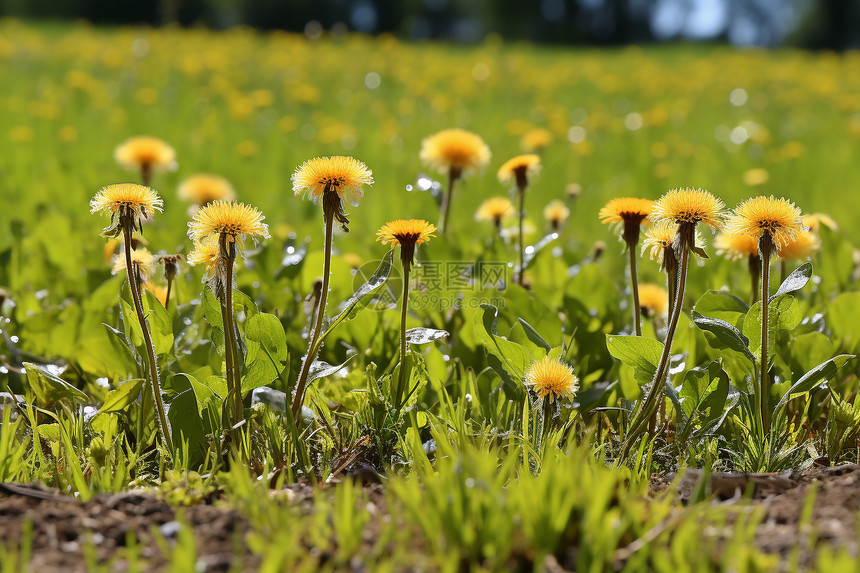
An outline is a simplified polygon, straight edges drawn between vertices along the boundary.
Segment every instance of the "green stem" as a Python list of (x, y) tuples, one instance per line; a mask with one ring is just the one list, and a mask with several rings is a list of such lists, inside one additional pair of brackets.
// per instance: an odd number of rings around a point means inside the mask
[(448, 187), (447, 191), (443, 196), (441, 208), (441, 219), (439, 227), (439, 231), (440, 235), (445, 233), (448, 228), (449, 215), (454, 185), (460, 174), (460, 169), (452, 166), (449, 170)]
[(770, 266), (770, 260), (772, 253), (773, 243), (769, 233), (765, 232), (760, 239), (761, 264), (761, 357), (759, 379), (759, 396), (763, 434), (767, 435), (770, 429), (770, 414), (768, 402), (769, 394), (769, 380), (767, 368), (768, 360), (768, 320), (769, 298)]
[(233, 268), (236, 254), (235, 243), (227, 240), (226, 234), (221, 234), (221, 247), (226, 253), (226, 269), (225, 302), (226, 312), (224, 316), (225, 342), (225, 354), (228, 350), (226, 344), (229, 338), (229, 354), (231, 358), (228, 368), (232, 370), (233, 388), (231, 392), (233, 396), (233, 417), (232, 422), (234, 426), (244, 419), (241, 386), (241, 377), (239, 359), (237, 333), (234, 322), (233, 311)]
[(749, 269), (751, 277), (751, 288), (750, 305), (753, 305), (758, 300), (761, 271), (761, 258), (757, 255), (749, 255)]
[(131, 239), (134, 222), (133, 217), (124, 217), (122, 224), (124, 235), (124, 246), (126, 262), (127, 278), (134, 303), (138, 320), (147, 351), (149, 363), (149, 370), (151, 381), (151, 386), (157, 413), (156, 421), (159, 435), (166, 448), (171, 452), (172, 444), (169, 440), (169, 434), (170, 430), (164, 408), (158, 374), (158, 367), (153, 344), (146, 319), (144, 314), (140, 289), (132, 261)]
[(781, 259), (783, 260), (780, 260), (780, 284), (782, 284), (785, 280), (787, 276), (787, 264), (785, 259)]
[(403, 293), (401, 305), (400, 352), (400, 366), (394, 404), (398, 413), (402, 406), (401, 402), (403, 395), (405, 380), (405, 373), (406, 367), (405, 362), (407, 350), (406, 333), (406, 325), (408, 304), (409, 282), (409, 276), (410, 268), (408, 264), (404, 264), (404, 272)]
[(524, 286), (524, 272), (525, 268), (524, 253), (524, 190), (525, 192), (524, 186), (518, 185), (518, 197), (519, 201), (518, 224), (519, 254), (520, 263), (518, 277), (518, 283), (520, 286)]
[(641, 327), (641, 314), (637, 274), (636, 251), (636, 244), (628, 244), (629, 260), (633, 300), (634, 335), (638, 336), (642, 336)]
[(322, 333), (322, 326), (329, 286), (331, 267), (331, 260), (333, 225), (335, 210), (326, 207), (326, 202), (324, 197), (325, 236), (323, 286), (320, 293), (316, 316), (316, 325), (311, 334), (311, 340), (296, 387), (292, 408), (293, 417), (297, 420), (300, 413), (311, 365), (314, 361), (319, 350), (319, 340)]
[(644, 431), (661, 395), (670, 364), (671, 348), (683, 304), (685, 291), (689, 259), (689, 247), (682, 243), (682, 248), (676, 300), (673, 306), (668, 329), (663, 349), (650, 391), (633, 418), (628, 436), (623, 444), (618, 461), (619, 465), (623, 462), (636, 440)]

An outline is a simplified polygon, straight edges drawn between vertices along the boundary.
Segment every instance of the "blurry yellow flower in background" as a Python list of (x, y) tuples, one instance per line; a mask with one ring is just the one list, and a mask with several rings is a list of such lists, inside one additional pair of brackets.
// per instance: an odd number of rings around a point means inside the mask
[(769, 180), (770, 176), (769, 172), (763, 168), (753, 168), (744, 172), (742, 178), (745, 185), (750, 186), (758, 186), (764, 184)]
[(203, 206), (213, 201), (220, 200), (231, 201), (235, 200), (236, 196), (234, 189), (228, 180), (218, 175), (206, 174), (198, 174), (185, 179), (180, 185), (178, 191), (178, 196), (183, 200)]
[(544, 209), (543, 213), (544, 217), (550, 224), (553, 229), (557, 229), (570, 217), (570, 209), (560, 200), (557, 199), (550, 202)]
[(816, 233), (806, 230), (802, 230), (795, 235), (794, 238), (777, 248), (777, 255), (782, 260), (796, 260), (805, 261), (814, 257), (819, 251), (821, 247), (821, 239)]
[(443, 174), (448, 174), (453, 171), (457, 172), (457, 177), (484, 169), (491, 159), (491, 151), (480, 136), (462, 129), (447, 129), (425, 138), (422, 142), (420, 154), (420, 159)]
[(759, 248), (757, 238), (746, 234), (734, 234), (721, 232), (716, 235), (714, 245), (717, 250), (718, 254), (725, 254), (730, 260), (736, 260), (745, 257), (754, 256), (758, 256)]
[[(136, 250), (132, 251), (131, 258), (133, 267), (137, 269), (139, 274), (139, 278), (145, 281), (154, 274), (156, 261), (155, 257), (146, 248), (139, 248)], [(112, 270), (112, 274), (116, 275), (125, 272), (127, 267), (125, 256), (119, 255), (114, 258)]]
[(802, 215), (802, 224), (814, 233), (818, 233), (822, 225), (834, 231), (839, 231), (839, 226), (829, 215), (822, 213), (813, 213), (813, 214)]
[(523, 189), (529, 184), (531, 179), (541, 170), (541, 161), (539, 156), (535, 154), (527, 154), (515, 157), (505, 162), (499, 169), (497, 173), (498, 178), (501, 183), (515, 183), (519, 189)]
[(525, 133), (522, 137), (520, 143), (521, 148), (527, 152), (538, 152), (544, 149), (552, 142), (553, 138), (552, 132), (545, 128), (534, 128)]
[(114, 159), (122, 166), (127, 169), (141, 171), (145, 185), (149, 185), (149, 178), (153, 172), (177, 169), (175, 150), (161, 139), (149, 136), (136, 136), (128, 139), (114, 149)]
[(666, 289), (658, 285), (651, 283), (643, 283), (639, 285), (639, 304), (642, 315), (646, 318), (659, 317), (667, 314), (669, 307), (669, 294)]
[(476, 220), (492, 222), (498, 226), (500, 225), (503, 218), (513, 215), (515, 212), (513, 204), (507, 197), (497, 196), (484, 200), (476, 212)]

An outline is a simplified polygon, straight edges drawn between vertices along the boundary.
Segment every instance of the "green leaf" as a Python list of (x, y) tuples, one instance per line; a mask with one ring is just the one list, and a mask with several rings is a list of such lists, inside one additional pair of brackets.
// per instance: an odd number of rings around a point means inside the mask
[(390, 250), (384, 257), (376, 271), (348, 300), (341, 304), (339, 314), (332, 319), (323, 333), (320, 338), (320, 343), (339, 325), (344, 322), (352, 319), (370, 301), (368, 297), (384, 285), (388, 278), (392, 269), (393, 263), (393, 250)]
[(288, 363), (288, 351), (286, 335), (280, 320), (275, 315), (264, 313), (258, 313), (246, 320), (245, 327), (246, 352), (245, 359), (246, 371), (242, 379), (241, 387), (244, 394), (258, 387), (268, 385), (278, 378)]
[(144, 289), (143, 304), (144, 314), (147, 320), (149, 329), (153, 344), (154, 349), (157, 356), (172, 353), (174, 340), (172, 321), (169, 314), (153, 292), (148, 289)]
[(533, 343), (543, 348), (548, 352), (551, 350), (551, 345), (545, 341), (541, 335), (527, 322), (522, 318), (518, 318), (519, 323), (521, 324), (528, 339)]
[[(185, 373), (180, 373), (176, 377), (184, 377), (187, 381), (194, 395), (198, 414), (202, 420), (209, 419), (205, 412), (208, 408), (213, 415), (214, 419), (220, 419), (220, 410), (223, 399), (217, 388), (213, 388), (209, 385), (200, 382), (195, 377)], [(221, 392), (226, 396), (226, 386)]]
[(115, 389), (110, 391), (107, 395), (101, 408), (98, 410), (97, 415), (112, 412), (123, 411), (135, 401), (139, 396), (144, 384), (144, 380), (139, 378), (126, 381), (122, 383)]
[(331, 365), (323, 361), (319, 360), (313, 362), (310, 367), (308, 377), (308, 385), (316, 379), (332, 375), (340, 370), (358, 354), (352, 351), (347, 357), (345, 361), (337, 365)]
[(65, 398), (84, 404), (89, 402), (88, 396), (83, 392), (57, 376), (51, 373), (42, 366), (29, 362), (23, 362), (29, 387), (34, 393), (39, 404), (43, 406), (48, 406), (57, 400)]
[(774, 413), (777, 411), (791, 400), (795, 398), (806, 394), (825, 381), (833, 378), (837, 373), (839, 368), (847, 362), (855, 357), (855, 355), (844, 354), (832, 358), (820, 364), (809, 371), (794, 383), (784, 395), (774, 409)]
[(778, 297), (786, 294), (790, 294), (800, 290), (808, 283), (812, 276), (813, 270), (811, 263), (805, 262), (792, 272), (782, 283), (775, 294), (771, 296), (769, 300), (772, 301)]
[(429, 328), (416, 327), (406, 331), (406, 340), (407, 344), (420, 345), (430, 343), (445, 337), (450, 336), (448, 332), (444, 330), (433, 329)]
[(652, 382), (663, 351), (664, 345), (660, 342), (654, 339), (646, 337), (613, 335), (606, 334), (606, 345), (610, 354), (622, 363), (633, 369), (635, 379), (641, 384)]
[[(799, 325), (802, 320), (802, 314), (796, 298), (791, 295), (782, 295), (776, 298), (772, 298), (768, 307), (768, 336), (770, 345), (775, 344), (777, 330), (790, 330)], [(761, 301), (757, 301), (751, 308), (744, 321), (743, 330), (744, 335), (749, 338), (749, 348), (751, 352), (757, 353), (761, 346), (761, 314), (762, 308)]]
[(725, 291), (715, 290), (709, 290), (695, 303), (695, 311), (704, 316), (721, 320), (727, 322), (736, 328), (740, 328), (745, 316), (749, 310), (749, 305), (738, 297)]
[(729, 378), (719, 361), (715, 361), (703, 368), (699, 367), (693, 368), (686, 372), (684, 376), (680, 393), (682, 409), (689, 419), (695, 417), (699, 423), (705, 423), (719, 419), (723, 412), (729, 392)]
[(839, 351), (854, 353), (860, 353), (860, 304), (860, 292), (846, 292), (836, 297), (830, 304), (827, 310), (827, 318), (826, 323), (830, 329), (831, 338)]
[[(531, 357), (526, 349), (522, 346), (496, 334), (496, 328), (498, 309), (492, 305), (482, 304), (481, 309), (475, 313), (474, 320), (475, 330), (488, 355), (489, 365), (501, 375), (506, 382), (515, 386), (521, 385), (525, 373), (531, 362)], [(496, 360), (489, 360), (490, 356)]]

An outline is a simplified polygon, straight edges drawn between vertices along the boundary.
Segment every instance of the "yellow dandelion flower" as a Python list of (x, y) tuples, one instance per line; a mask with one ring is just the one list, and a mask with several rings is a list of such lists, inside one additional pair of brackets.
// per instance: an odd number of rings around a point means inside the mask
[(725, 204), (706, 190), (686, 188), (672, 190), (664, 194), (655, 204), (650, 215), (651, 220), (655, 222), (665, 219), (678, 223), (689, 223), (694, 224), (703, 223), (715, 229), (721, 228), (723, 220)]
[(399, 245), (401, 249), (401, 260), (406, 269), (414, 260), (415, 247), (435, 237), (436, 227), (424, 220), (415, 219), (405, 220), (400, 219), (389, 222), (382, 226), (377, 233), (377, 240), (384, 244)]
[(821, 239), (816, 233), (806, 230), (802, 230), (791, 240), (786, 243), (777, 250), (778, 257), (782, 260), (809, 260), (817, 254), (821, 247)]
[(546, 356), (539, 361), (534, 362), (525, 374), (524, 381), (525, 385), (532, 388), (542, 398), (549, 397), (550, 402), (563, 398), (572, 398), (578, 389), (578, 380), (573, 371), (572, 367), (559, 360), (555, 360)]
[(262, 222), (265, 218), (261, 212), (255, 208), (246, 204), (224, 201), (215, 201), (199, 209), (188, 224), (189, 229), (188, 234), (192, 241), (201, 241), (206, 237), (226, 235), (229, 242), (236, 242), (240, 248), (244, 238), (249, 236), (254, 240), (269, 237), (268, 226)]
[(640, 224), (648, 217), (655, 205), (654, 201), (645, 199), (637, 198), (624, 197), (611, 199), (600, 211), (598, 215), (602, 223), (606, 224), (615, 223), (621, 223), (628, 224), (633, 223)]
[(734, 234), (719, 232), (716, 237), (714, 243), (717, 250), (718, 254), (725, 254), (730, 260), (737, 260), (744, 257), (754, 256), (758, 256), (759, 252), (758, 240), (756, 238), (746, 234)]
[(368, 169), (364, 163), (351, 157), (343, 156), (332, 156), (330, 157), (318, 157), (304, 162), (291, 177), (294, 194), (299, 195), (303, 193), (309, 194), (314, 202), (327, 190), (337, 193), (339, 197), (355, 206), (363, 196), (362, 185), (373, 185), (372, 171)]
[(561, 201), (556, 199), (550, 202), (544, 209), (543, 213), (546, 220), (550, 223), (553, 228), (557, 228), (569, 218), (570, 214), (570, 209)]
[[(156, 259), (151, 252), (144, 248), (139, 248), (131, 253), (132, 264), (138, 271), (140, 277), (145, 280), (153, 274), (155, 270)], [(125, 254), (118, 254), (114, 259), (112, 270), (112, 274), (116, 275), (125, 272), (127, 267)]]
[(770, 177), (769, 172), (763, 168), (753, 168), (744, 172), (742, 178), (745, 185), (750, 186), (758, 186), (767, 182)]
[(230, 182), (221, 176), (209, 174), (198, 174), (185, 179), (180, 185), (178, 189), (178, 196), (184, 200), (202, 206), (217, 200), (233, 201), (236, 197), (234, 189)]
[(476, 213), (476, 221), (491, 221), (497, 224), (505, 217), (514, 214), (514, 206), (510, 199), (500, 196), (492, 197), (482, 202)]
[(524, 189), (532, 178), (540, 171), (541, 165), (540, 157), (535, 154), (527, 154), (515, 157), (505, 162), (499, 169), (497, 174), (498, 178), (501, 183), (510, 183), (515, 182), (519, 189)]
[(420, 154), (420, 159), (440, 172), (446, 174), (451, 173), (456, 177), (476, 171), (483, 170), (491, 159), (490, 149), (478, 135), (462, 129), (447, 129), (425, 138), (422, 142)]
[(91, 213), (107, 212), (111, 219), (111, 224), (102, 231), (102, 235), (108, 237), (115, 237), (119, 235), (123, 218), (132, 218), (128, 223), (132, 228), (139, 226), (142, 220), (152, 217), (155, 211), (162, 211), (163, 201), (154, 190), (146, 186), (130, 183), (105, 186), (99, 190), (90, 202)]
[(734, 214), (729, 221), (727, 231), (733, 234), (745, 234), (757, 238), (766, 233), (778, 249), (786, 245), (796, 237), (803, 229), (800, 209), (791, 202), (783, 198), (777, 199), (773, 197), (757, 196), (743, 202), (735, 209)]
[(209, 235), (203, 239), (194, 242), (193, 250), (187, 255), (187, 261), (189, 265), (194, 266), (200, 265), (204, 267), (205, 274), (209, 277), (214, 277), (218, 275), (219, 259), (219, 237), (216, 235)]
[(669, 295), (666, 289), (656, 284), (650, 283), (644, 283), (639, 285), (639, 303), (642, 314), (647, 318), (664, 315), (668, 312), (669, 302)]
[(161, 139), (149, 136), (139, 136), (127, 139), (114, 150), (114, 158), (119, 164), (128, 169), (141, 170), (172, 170), (177, 167), (175, 150)]
[(814, 233), (818, 233), (820, 228), (822, 225), (832, 230), (837, 231), (839, 230), (839, 226), (829, 215), (822, 213), (813, 213), (813, 214), (802, 215), (802, 224)]
[(582, 192), (582, 186), (577, 183), (569, 183), (565, 188), (565, 194), (568, 200), (572, 201), (579, 197)]
[(167, 305), (167, 298), (168, 290), (163, 286), (159, 285), (149, 282), (145, 284), (146, 289), (153, 293), (162, 305), (165, 306)]
[[(645, 238), (643, 241), (641, 253), (644, 255), (645, 251), (650, 249), (649, 258), (660, 263), (662, 265), (664, 261), (664, 255), (667, 249), (672, 250), (678, 230), (678, 225), (671, 220), (665, 219), (650, 226), (645, 232)], [(695, 234), (695, 242), (694, 246), (698, 249), (704, 249), (704, 242), (702, 236), (697, 230)]]
[(520, 144), (522, 149), (527, 152), (534, 152), (542, 150), (552, 142), (553, 138), (552, 132), (545, 128), (534, 128), (525, 133), (522, 138)]

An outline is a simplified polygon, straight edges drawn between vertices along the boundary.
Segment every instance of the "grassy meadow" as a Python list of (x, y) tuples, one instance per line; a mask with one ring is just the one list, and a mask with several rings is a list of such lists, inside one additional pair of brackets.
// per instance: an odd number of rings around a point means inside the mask
[[(179, 506), (216, 498), (248, 519), (246, 568), (262, 570), (409, 570), (754, 571), (798, 567), (798, 557), (761, 553), (752, 541), (763, 514), (746, 506), (711, 506), (705, 485), (688, 505), (647, 494), (652, 477), (688, 467), (728, 471), (771, 472), (858, 461), (860, 344), (859, 229), (860, 206), (860, 56), (680, 45), (602, 50), (541, 47), (489, 38), (475, 47), (403, 42), (393, 37), (263, 34), (247, 30), (111, 29), (2, 21), (0, 27), (0, 326), (0, 482), (41, 482), (87, 501), (97, 494), (145, 487)], [(643, 320), (642, 337), (633, 333), (627, 256), (617, 228), (602, 224), (597, 212), (616, 196), (656, 199), (672, 188), (703, 187), (732, 207), (755, 195), (786, 197), (805, 214), (824, 213), (818, 253), (772, 265), (768, 383), (772, 425), (757, 417), (762, 304), (752, 305), (748, 263), (718, 253), (712, 232), (700, 226), (709, 260), (693, 256), (668, 366), (670, 384), (645, 435), (633, 435), (630, 418), (651, 388), (666, 337), (666, 308)], [(234, 304), (244, 410), (239, 425), (227, 414), (223, 316), (199, 266), (181, 264), (167, 308), (146, 292), (142, 302), (152, 334), (172, 438), (158, 439), (143, 336), (124, 272), (110, 272), (122, 244), (98, 236), (108, 219), (90, 213), (89, 200), (105, 185), (142, 182), (113, 159), (116, 145), (138, 134), (161, 138), (176, 150), (176, 169), (154, 173), (151, 182), (165, 206), (143, 229), (144, 244), (152, 253), (190, 253), (187, 231), (194, 210), (176, 194), (181, 182), (198, 173), (215, 173), (232, 182), (238, 200), (260, 209), (272, 235), (239, 256)], [(350, 155), (372, 169), (374, 182), (357, 206), (349, 206), (350, 232), (334, 231), (328, 307), (332, 321), (299, 417), (289, 407), (308, 345), (315, 283), (323, 273), (323, 209), (293, 192), (291, 176), (306, 159)], [(406, 326), (414, 330), (407, 357), (399, 355), (401, 262), (376, 240), (377, 229), (392, 219), (439, 220), (438, 198), (425, 187), (447, 179), (418, 158), (425, 137), (454, 126), (478, 133), (493, 153), (488, 165), (455, 185), (449, 228), (418, 248)], [(504, 161), (525, 152), (539, 154), (542, 168), (525, 192), (524, 240), (531, 248), (523, 286), (517, 285), (517, 217), (504, 217), (500, 230), (474, 216), (484, 199), (514, 194), (495, 174)], [(571, 365), (580, 385), (575, 395), (549, 403), (522, 383), (534, 364), (547, 356)], [(165, 555), (176, 571), (196, 562), (194, 540), (181, 535)], [(638, 258), (639, 282), (666, 286), (666, 276), (646, 252)], [(833, 569), (853, 562), (847, 551), (823, 549), (804, 562)], [(315, 487), (310, 506), (292, 503), (282, 486), (297, 482)], [(570, 207), (569, 218), (554, 230), (542, 212), (553, 199)], [(10, 543), (0, 550), (0, 570), (14, 570), (27, 549)], [(502, 281), (481, 281), (475, 262), (500, 269)], [(404, 371), (408, 387), (404, 404), (393, 404), (394, 384)], [(111, 558), (145, 568), (146, 558), (129, 549)], [(365, 510), (373, 495), (383, 498), (386, 516)], [(384, 485), (370, 493), (355, 484), (368, 475)], [(92, 558), (87, 566), (109, 570), (113, 561)], [(430, 286), (431, 272), (446, 272), (439, 286)], [(160, 270), (151, 280), (155, 290), (166, 285)], [(379, 268), (387, 284), (369, 278)]]

